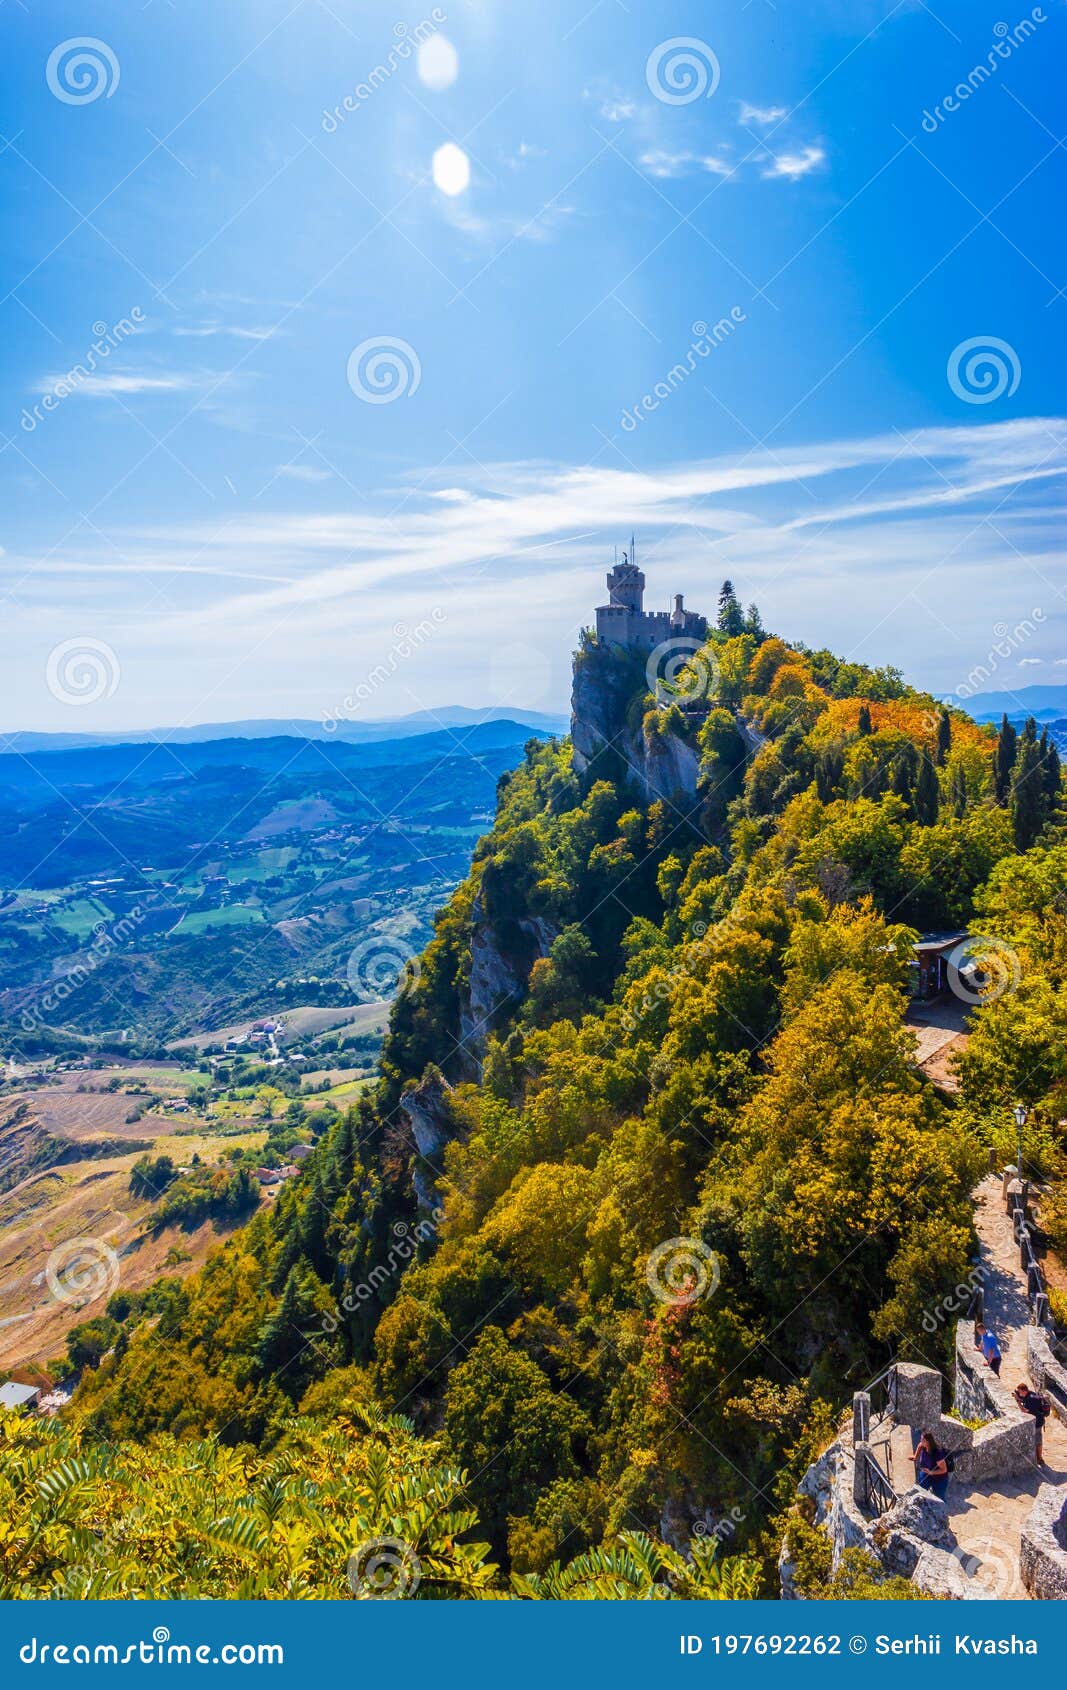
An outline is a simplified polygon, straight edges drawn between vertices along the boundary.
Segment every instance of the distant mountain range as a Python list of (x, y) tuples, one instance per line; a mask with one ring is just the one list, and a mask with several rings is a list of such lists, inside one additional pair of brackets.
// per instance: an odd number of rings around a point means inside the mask
[[(143, 741), (110, 743), (74, 736), (74, 744), (55, 744), (65, 736), (20, 735), (22, 742), (33, 738), (39, 744), (6, 751), (0, 738), (0, 816), (9, 803), (19, 810), (52, 803), (58, 798), (83, 800), (90, 791), (100, 803), (116, 800), (123, 789), (151, 788), (226, 769), (254, 771), (274, 780), (308, 783), (379, 769), (407, 769), (459, 759), (477, 760), (489, 753), (508, 753), (517, 758), (526, 739), (546, 736), (530, 722), (496, 718), (460, 727), (351, 744), (339, 738), (306, 734), (229, 736), (177, 742)], [(268, 723), (246, 724), (267, 729)]]
[(450, 706), (435, 710), (422, 710), (399, 718), (358, 722), (346, 720), (262, 719), (98, 733), (45, 733), (18, 731), (0, 735), (0, 752), (21, 754), (90, 749), (96, 747), (154, 745), (192, 745), (206, 742), (294, 738), (363, 745), (446, 732), (465, 731), (485, 724), (502, 722), (532, 730), (542, 736), (568, 732), (569, 722), (564, 716), (516, 709)]
[(1038, 722), (1054, 723), (1067, 718), (1067, 685), (1032, 685), (1013, 690), (978, 693), (961, 702), (961, 707), (978, 722), (999, 721), (1005, 712), (1015, 724), (1032, 715)]

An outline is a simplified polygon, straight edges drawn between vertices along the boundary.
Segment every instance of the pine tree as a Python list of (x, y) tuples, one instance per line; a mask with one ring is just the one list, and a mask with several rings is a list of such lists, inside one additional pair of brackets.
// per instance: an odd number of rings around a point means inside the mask
[(865, 702), (860, 706), (857, 725), (859, 736), (870, 736), (873, 731), (872, 720), (869, 705)]
[(720, 631), (732, 638), (745, 631), (745, 619), (732, 584), (729, 580), (725, 580), (719, 593), (717, 625)]
[(1004, 712), (993, 763), (994, 795), (998, 804), (1003, 805), (1007, 801), (1011, 788), (1011, 779), (1017, 753), (1017, 733)]
[(744, 622), (744, 631), (752, 636), (758, 643), (762, 643), (768, 636), (762, 624), (760, 613), (755, 603), (751, 603), (746, 612)]
[(921, 755), (918, 773), (914, 789), (913, 808), (915, 819), (921, 826), (933, 826), (937, 820), (940, 801), (940, 791), (935, 765), (929, 753), (925, 749)]
[(946, 709), (942, 709), (938, 720), (937, 737), (936, 762), (938, 767), (943, 766), (952, 743), (952, 736), (951, 719)]

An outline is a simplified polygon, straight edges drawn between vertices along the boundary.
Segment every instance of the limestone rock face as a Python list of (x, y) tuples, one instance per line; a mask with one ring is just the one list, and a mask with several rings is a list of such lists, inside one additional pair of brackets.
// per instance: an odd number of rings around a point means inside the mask
[[(415, 1086), (401, 1094), (400, 1109), (408, 1120), (415, 1145), (420, 1158), (437, 1165), (444, 1147), (455, 1135), (455, 1126), (449, 1106), (451, 1088), (438, 1071), (433, 1071)], [(437, 1196), (434, 1178), (419, 1160), (414, 1160), (412, 1171), (413, 1183), (419, 1206), (429, 1209), (435, 1207)]]
[(576, 660), (573, 683), (571, 732), (574, 768), (583, 775), (597, 757), (605, 753), (612, 754), (624, 765), (622, 772), (636, 785), (646, 803), (661, 799), (695, 800), (700, 759), (693, 745), (673, 734), (656, 735), (647, 742), (640, 723), (630, 720), (636, 690), (641, 686), (641, 667), (609, 650), (592, 650)]
[(480, 895), (474, 901), (470, 944), (471, 960), (468, 983), (460, 1003), (460, 1057), (465, 1072), (474, 1079), (480, 1078), (481, 1061), (488, 1036), (502, 1011), (521, 997), (534, 961), (547, 956), (559, 930), (543, 917), (527, 917), (515, 922), (510, 944), (505, 944), (486, 914)]

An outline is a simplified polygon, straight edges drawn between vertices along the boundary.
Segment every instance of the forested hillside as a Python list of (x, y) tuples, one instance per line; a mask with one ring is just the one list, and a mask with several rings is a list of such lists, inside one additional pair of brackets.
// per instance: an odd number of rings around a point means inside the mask
[[(324, 1513), (345, 1523), (343, 1425), (359, 1420), (364, 1464), (381, 1414), (406, 1416), (381, 1443), (412, 1485), (433, 1480), (456, 1513), (423, 1594), (536, 1593), (603, 1575), (640, 1548), (667, 1595), (719, 1561), (746, 1594), (773, 1561), (796, 1480), (849, 1397), (898, 1353), (936, 1357), (944, 1339), (923, 1315), (967, 1274), (973, 1243), (969, 1192), (1017, 1097), (1032, 1106), (1028, 1153), (1055, 1174), (1066, 1110), (1067, 860), (1056, 749), (1035, 727), (986, 729), (879, 672), (773, 638), (723, 590), (717, 629), (651, 694), (644, 665), (587, 637), (577, 657), (573, 739), (528, 745), (522, 765), (499, 781), (497, 817), (394, 1006), (378, 1091), (320, 1141), (299, 1179), (165, 1301), (112, 1300), (119, 1339), (74, 1399), (84, 1451), (121, 1444), (138, 1481), (187, 1457), (145, 1439), (213, 1437), (219, 1462), (261, 1462), (272, 1483), (315, 1482)], [(906, 1016), (917, 931), (965, 929), (987, 936), (985, 971), (958, 1095), (944, 1097), (916, 1069)], [(238, 1551), (277, 1532), (268, 1509), (255, 1527), (230, 1519), (218, 1575), (181, 1574), (183, 1590), (258, 1594)], [(335, 1532), (333, 1586), (318, 1543), (306, 1594), (343, 1594), (346, 1523)], [(406, 1539), (400, 1506), (368, 1513), (360, 1534)], [(454, 1571), (459, 1538), (480, 1542), (498, 1572)], [(575, 1573), (553, 1570), (606, 1545)]]

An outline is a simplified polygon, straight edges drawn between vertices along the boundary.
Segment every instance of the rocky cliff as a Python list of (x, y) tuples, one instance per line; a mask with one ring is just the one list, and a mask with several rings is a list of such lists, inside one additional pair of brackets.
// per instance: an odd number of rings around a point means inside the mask
[(674, 733), (646, 735), (642, 723), (642, 702), (644, 694), (644, 667), (640, 656), (616, 648), (593, 645), (576, 656), (573, 679), (571, 732), (574, 766), (581, 775), (603, 766), (606, 778), (618, 778), (620, 773), (637, 787), (644, 801), (666, 800), (694, 802), (697, 792), (699, 755), (693, 742)]

